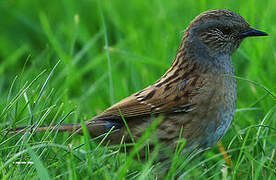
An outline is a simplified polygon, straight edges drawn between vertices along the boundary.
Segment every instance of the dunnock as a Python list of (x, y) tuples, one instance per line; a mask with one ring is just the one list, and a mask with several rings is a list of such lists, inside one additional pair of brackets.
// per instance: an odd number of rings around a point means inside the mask
[[(124, 118), (135, 140), (139, 138), (155, 117), (159, 115), (163, 116), (163, 120), (155, 131), (159, 140), (169, 147), (174, 148), (180, 136), (184, 137), (187, 141), (185, 148), (194, 147), (206, 148), (213, 145), (225, 134), (229, 127), (233, 118), (235, 112), (236, 98), (236, 83), (233, 77), (234, 71), (231, 57), (244, 38), (252, 36), (266, 36), (266, 33), (252, 28), (243, 17), (229, 10), (219, 9), (204, 12), (197, 16), (189, 25), (185, 31), (180, 45), (175, 58), (171, 66), (165, 74), (153, 84), (142, 90), (124, 99), (106, 110), (101, 114), (85, 122), (89, 134), (93, 137), (99, 136), (109, 131), (112, 127), (118, 131), (110, 134), (108, 138), (112, 144), (120, 143), (123, 136), (126, 142), (131, 142), (129, 134), (122, 117)], [(57, 128), (61, 131), (66, 131), (82, 133), (81, 124), (64, 124)], [(40, 127), (38, 131), (46, 130), (49, 127)]]

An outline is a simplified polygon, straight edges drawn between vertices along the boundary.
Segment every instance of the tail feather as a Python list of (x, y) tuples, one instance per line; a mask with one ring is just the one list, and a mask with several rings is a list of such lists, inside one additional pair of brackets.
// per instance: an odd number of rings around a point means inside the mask
[[(54, 130), (56, 130), (64, 132), (73, 132), (77, 131), (77, 133), (82, 134), (81, 129), (81, 124), (79, 123), (67, 123), (69, 124), (65, 124), (57, 125), (56, 124), (49, 126), (43, 126), (36, 129), (35, 132), (43, 132), (49, 130), (49, 131)], [(20, 126), (22, 127), (18, 127), (14, 130), (9, 132), (9, 134), (14, 134), (22, 132), (26, 132), (28, 127), (29, 126)]]
[(52, 131), (50, 130), (55, 130), (56, 128), (56, 130), (64, 132), (64, 131), (67, 132), (71, 132), (80, 131), (81, 127), (81, 124), (79, 123), (67, 123), (69, 124), (53, 125), (51, 127), (47, 126), (37, 128), (37, 132), (45, 131), (49, 130)]
[[(103, 121), (99, 120), (95, 121), (91, 120), (84, 123), (89, 133), (92, 138), (100, 136), (108, 132), (112, 129), (112, 130), (116, 130), (116, 133), (113, 133), (109, 135), (110, 139), (115, 142), (117, 142), (117, 140), (120, 140), (122, 135), (122, 131), (117, 131), (123, 127), (124, 126), (120, 123), (111, 121)], [(67, 123), (69, 124), (64, 124), (56, 125), (56, 124), (49, 126), (43, 126), (39, 127), (34, 131), (37, 132), (41, 132), (56, 130), (60, 132), (67, 132), (77, 134), (83, 134), (82, 127), (80, 123)], [(14, 131), (10, 131), (9, 134), (14, 134), (22, 132), (26, 132), (28, 130), (28, 126), (24, 126), (20, 127), (17, 127)]]

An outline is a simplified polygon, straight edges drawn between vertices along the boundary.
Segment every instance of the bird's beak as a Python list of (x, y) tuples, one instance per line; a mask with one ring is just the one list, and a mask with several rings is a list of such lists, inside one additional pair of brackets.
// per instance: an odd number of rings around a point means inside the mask
[(268, 34), (262, 31), (255, 29), (251, 27), (248, 29), (248, 30), (241, 33), (240, 34), (241, 39), (242, 38), (254, 36), (268, 36)]

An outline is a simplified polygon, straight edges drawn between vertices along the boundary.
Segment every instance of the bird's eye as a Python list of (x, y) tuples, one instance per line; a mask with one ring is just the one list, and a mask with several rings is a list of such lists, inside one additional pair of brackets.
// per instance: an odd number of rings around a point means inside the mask
[(227, 35), (232, 33), (231, 29), (228, 27), (222, 27), (218, 29), (224, 34)]

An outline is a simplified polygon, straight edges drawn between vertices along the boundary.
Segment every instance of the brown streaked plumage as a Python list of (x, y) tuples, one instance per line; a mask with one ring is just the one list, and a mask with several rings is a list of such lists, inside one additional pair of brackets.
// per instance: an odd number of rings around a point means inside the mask
[[(117, 131), (111, 134), (109, 138), (113, 144), (120, 143), (123, 136), (125, 136), (125, 142), (131, 142), (128, 133), (121, 116), (122, 114), (128, 125), (135, 139), (139, 138), (146, 128), (156, 116), (161, 115), (165, 118), (155, 131), (160, 141), (164, 143), (169, 147), (174, 148), (178, 139), (181, 128), (183, 128), (182, 136), (187, 140), (186, 148), (195, 146), (204, 148), (212, 145), (218, 141), (226, 132), (233, 118), (235, 110), (236, 92), (236, 86), (235, 79), (226, 75), (234, 75), (234, 70), (231, 57), (244, 38), (251, 36), (266, 36), (266, 33), (251, 28), (245, 19), (239, 15), (229, 10), (217, 9), (219, 10), (210, 10), (202, 13), (193, 20), (185, 31), (180, 45), (175, 58), (171, 66), (168, 70), (161, 78), (151, 85), (144, 89), (124, 99), (112, 106), (99, 115), (86, 122), (86, 126), (92, 138), (108, 132), (113, 125)], [(81, 133), (81, 127), (78, 123), (77, 125), (61, 125), (60, 130)], [(37, 130), (43, 131), (47, 127), (43, 127)]]

